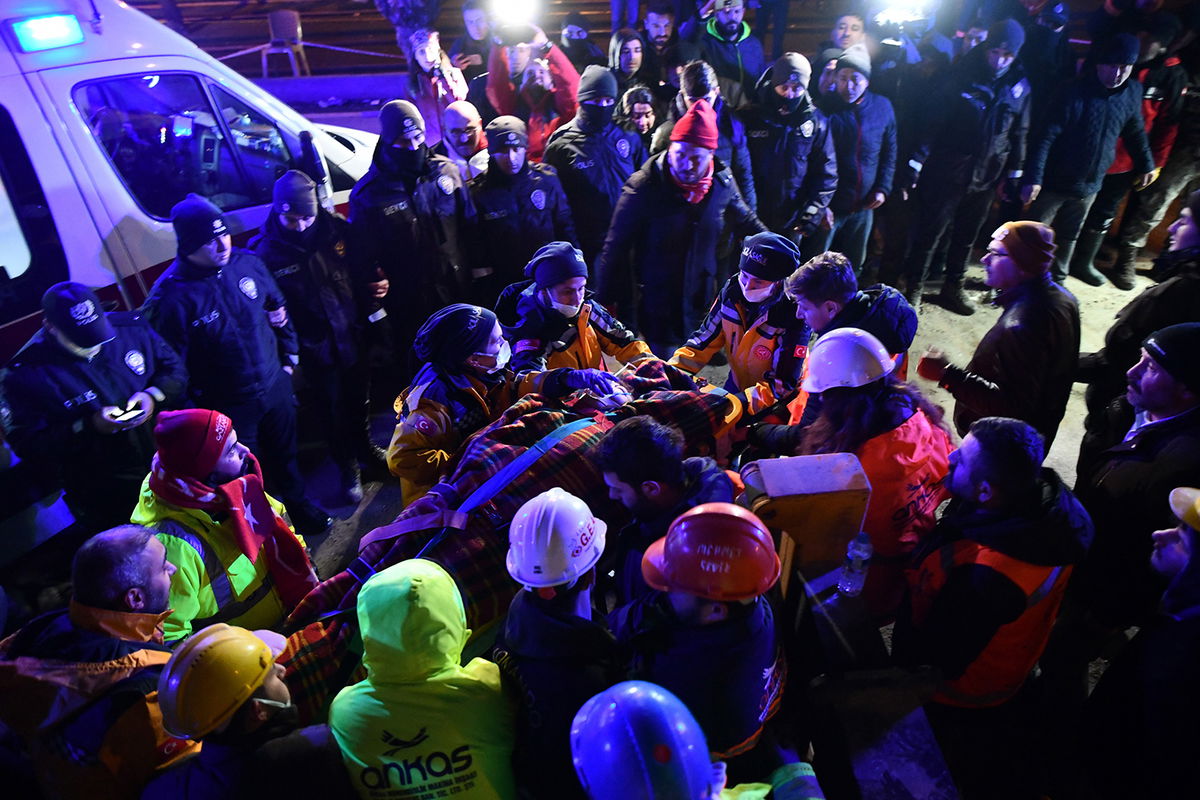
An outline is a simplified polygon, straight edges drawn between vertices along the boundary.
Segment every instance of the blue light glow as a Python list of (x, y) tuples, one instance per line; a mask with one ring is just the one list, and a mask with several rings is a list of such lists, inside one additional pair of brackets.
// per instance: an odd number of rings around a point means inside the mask
[(74, 15), (66, 14), (57, 14), (30, 18), (12, 22), (11, 27), (22, 52), (30, 53), (82, 43), (84, 36), (78, 21)]

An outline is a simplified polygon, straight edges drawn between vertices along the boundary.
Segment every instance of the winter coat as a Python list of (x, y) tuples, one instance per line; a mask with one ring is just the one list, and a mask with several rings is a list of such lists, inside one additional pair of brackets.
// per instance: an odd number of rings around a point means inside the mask
[(570, 732), (574, 715), (588, 699), (624, 678), (615, 640), (602, 623), (549, 609), (529, 591), (519, 591), (513, 600), (492, 653), (511, 695), (521, 698), (517, 715), (514, 769), (523, 793), (535, 800), (555, 798), (586, 800), (587, 796), (580, 784), (571, 759)]
[(1107, 408), (1107, 442), (1094, 442), (1092, 455), (1081, 453), (1077, 474), (1076, 492), (1096, 523), (1096, 542), (1071, 591), (1079, 591), (1090, 612), (1103, 623), (1123, 627), (1142, 623), (1153, 614), (1165, 585), (1163, 578), (1150, 567), (1151, 532), (1179, 524), (1167, 503), (1169, 494), (1176, 487), (1200, 485), (1200, 408), (1195, 408), (1166, 420), (1145, 425), (1127, 438), (1133, 411), (1123, 396)]
[(635, 275), (641, 292), (640, 327), (649, 342), (682, 343), (686, 335), (698, 328), (717, 288), (717, 242), (726, 224), (743, 237), (766, 229), (743, 201), (726, 166), (715, 159), (711, 189), (699, 204), (688, 203), (667, 173), (666, 154), (653, 157), (627, 181), (617, 205), (601, 254), (595, 266), (598, 298), (602, 304), (621, 313), (613, 301), (627, 300), (622, 291)]
[(838, 186), (837, 159), (827, 119), (806, 95), (797, 110), (782, 116), (773, 100), (775, 96), (767, 76), (756, 88), (757, 102), (740, 113), (746, 129), (747, 142), (764, 222), (771, 230), (787, 235), (796, 228), (805, 236), (816, 229)]
[[(1163, 56), (1138, 69), (1132, 77), (1142, 85), (1142, 116), (1155, 166), (1160, 168), (1164, 166), (1170, 154), (1179, 129), (1179, 122), (1184, 102), (1184, 94), (1187, 84), (1187, 73), (1179, 58)], [(1123, 140), (1118, 140), (1116, 156), (1108, 170), (1109, 174), (1124, 173), (1133, 169), (1133, 162)]]
[(156, 449), (152, 419), (128, 431), (102, 435), (91, 425), (91, 417), (104, 406), (124, 408), (132, 394), (154, 386), (164, 394), (166, 406), (174, 406), (184, 396), (188, 374), (177, 352), (142, 319), (130, 313), (110, 313), (106, 315), (117, 338), (103, 345), (99, 354), (90, 361), (70, 354), (44, 330), (38, 330), (0, 373), (0, 416), (6, 441), (54, 487), (63, 486), (69, 495), (96, 496), (115, 489), (140, 486)]
[[(942, 679), (935, 697), (946, 704), (976, 706), (996, 705), (1013, 696), (1044, 648), (1072, 569), (1083, 560), (1094, 532), (1088, 514), (1053, 471), (1044, 469), (1033, 496), (1008, 513), (986, 510), (961, 499), (952, 500), (930, 536), (922, 543), (911, 563), (909, 604), (897, 618), (893, 654), (901, 664), (930, 664), (939, 670)], [(1019, 576), (1038, 577), (1033, 593), (1013, 579)], [(1025, 631), (1020, 641), (1010, 641), (1010, 632)], [(939, 586), (937, 572), (943, 573)]]
[(734, 81), (747, 88), (755, 86), (767, 66), (762, 42), (752, 34), (749, 23), (743, 22), (736, 35), (727, 41), (717, 29), (715, 16), (704, 20), (694, 16), (680, 24), (679, 38), (694, 41), (700, 46), (704, 61), (711, 65), (718, 76)]
[(564, 241), (579, 246), (570, 207), (554, 166), (528, 162), (517, 175), (508, 175), (491, 160), (488, 171), (472, 179), (468, 186), (473, 207), (469, 233), (471, 273), (476, 279), (487, 276), (501, 288), (524, 277), (524, 267), (539, 248), (552, 241)]
[(580, 121), (576, 119), (555, 131), (547, 145), (543, 161), (556, 169), (571, 210), (581, 248), (589, 265), (593, 264), (602, 247), (612, 214), (624, 183), (648, 158), (639, 136), (610, 123), (597, 133), (586, 133), (578, 127)]
[(470, 198), (456, 166), (444, 157), (429, 155), (416, 175), (403, 174), (384, 145), (378, 144), (369, 170), (355, 185), (349, 197), (349, 218), (361, 269), (367, 276), (382, 268), (392, 287), (383, 302), (386, 308), (406, 317), (423, 320), (434, 310), (460, 299), (470, 279), (461, 242), (463, 237), (462, 220), (470, 214)]
[(1022, 183), (1026, 185), (1040, 185), (1052, 191), (1076, 197), (1085, 197), (1096, 193), (1115, 157), (1117, 137), (1124, 140), (1132, 160), (1132, 169), (1140, 174), (1154, 170), (1154, 163), (1143, 123), (1141, 105), (1143, 91), (1140, 82), (1130, 79), (1116, 89), (1108, 89), (1099, 82), (1094, 67), (1088, 66), (1083, 74), (1065, 87), (1061, 95), (1052, 102), (1045, 125), (1031, 142)]
[(461, 666), (462, 652), (469, 635), (463, 601), (452, 577), (438, 563), (412, 558), (381, 571), (368, 580), (357, 596), (357, 612), (367, 678), (340, 691), (331, 704), (329, 722), (358, 795), (365, 800), (414, 797), (438, 787), (454, 786), (463, 800), (513, 800), (516, 796), (511, 763), (514, 727), (512, 708), (502, 689), (497, 665), (478, 657)]
[(830, 136), (836, 153), (838, 184), (829, 206), (837, 216), (845, 216), (861, 210), (877, 191), (890, 196), (896, 164), (897, 132), (895, 115), (890, 100), (867, 90), (858, 103), (848, 104), (836, 95), (824, 107), (828, 117)]
[[(230, 528), (201, 509), (182, 507), (167, 502), (153, 493), (147, 476), (136, 508), (132, 512), (131, 521), (154, 531), (166, 550), (167, 559), (177, 568), (171, 579), (169, 604), (172, 612), (163, 625), (165, 640), (176, 642), (213, 623), (221, 622), (250, 629), (279, 629), (291, 609), (284, 606), (270, 573), (269, 560), (262, 549), (254, 562), (245, 555)], [(275, 513), (282, 515), (286, 510), (280, 502), (266, 495)]]
[(1075, 297), (1045, 275), (1001, 292), (995, 302), (1004, 309), (999, 318), (984, 336), (966, 367), (948, 366), (940, 383), (955, 397), (954, 424), (960, 436), (965, 436), (972, 422), (984, 416), (1007, 416), (1027, 422), (1044, 436), (1046, 451), (1050, 449), (1066, 409), (1078, 355), (1081, 331), (1078, 305)]
[(575, 116), (578, 107), (577, 96), (580, 75), (568, 58), (557, 46), (551, 45), (545, 55), (551, 77), (553, 88), (532, 106), (528, 94), (520, 91), (509, 78), (508, 64), (502, 47), (494, 46), (489, 54), (486, 91), (488, 100), (498, 115), (513, 115), (527, 122), (528, 140), (527, 156), (530, 161), (538, 162), (542, 160), (545, 147), (552, 133)]
[[(719, 160), (729, 167), (744, 201), (753, 210), (757, 208), (757, 192), (755, 184), (755, 175), (748, 146), (745, 126), (722, 96), (718, 96), (713, 108), (717, 115), (718, 133), (718, 146), (714, 152)], [(686, 103), (677, 92), (665, 111), (662, 122), (655, 128), (651, 138), (650, 155), (656, 155), (668, 149), (670, 144), (670, 136), (675, 124), (686, 111)]]
[(290, 321), (278, 326), (271, 324), (267, 313), (285, 306), (286, 299), (263, 262), (254, 253), (235, 248), (226, 267), (218, 270), (200, 267), (181, 255), (154, 284), (141, 310), (146, 320), (185, 362), (190, 377), (188, 398), (196, 407), (220, 409), (264, 397), (276, 382), (287, 377), (282, 368), (298, 362), (298, 341)]
[(758, 413), (782, 398), (775, 396), (773, 382), (779, 380), (788, 392), (796, 390), (805, 362), (811, 331), (802, 319), (797, 319), (795, 303), (778, 288), (774, 296), (761, 303), (751, 303), (744, 298), (737, 276), (727, 281), (702, 324), (668, 361), (672, 365), (696, 375), (719, 351), (727, 354), (730, 369), (725, 389), (746, 392), (748, 414)]
[(986, 60), (987, 49), (977, 47), (951, 67), (943, 93), (938, 101), (930, 105), (929, 113), (910, 153), (906, 155), (904, 184), (911, 184), (913, 172), (919, 174), (918, 186), (922, 191), (939, 192), (943, 187), (974, 192), (993, 189), (1002, 179), (1020, 177), (1025, 158), (1030, 118), (1031, 89), (1019, 65), (1014, 63), (1000, 76), (995, 76)]
[[(441, 119), (445, 108), (453, 102), (467, 99), (468, 89), (467, 79), (460, 70), (450, 64), (448, 59), (444, 58), (435, 76), (427, 73), (419, 72), (411, 77), (408, 83), (411, 102), (416, 106), (425, 125), (425, 142), (430, 147), (436, 146), (442, 140)], [(415, 83), (416, 90), (412, 91)]]
[(155, 772), (197, 754), (200, 744), (171, 736), (164, 729), (157, 699), (158, 678), (171, 653), (162, 641), (161, 615), (119, 612), (94, 608), (73, 601), (69, 608), (38, 616), (0, 644), (0, 722), (25, 742), (45, 797), (127, 798), (136, 795)]
[(350, 226), (342, 216), (319, 209), (316, 221), (309, 229), (300, 234), (284, 229), (275, 213), (269, 214), (258, 236), (249, 245), (263, 260), (286, 298), (289, 317), (297, 333), (302, 364), (327, 370), (354, 365), (359, 361), (365, 302), (365, 283), (379, 279), (375, 275), (367, 276), (356, 270), (349, 251), (351, 246)]

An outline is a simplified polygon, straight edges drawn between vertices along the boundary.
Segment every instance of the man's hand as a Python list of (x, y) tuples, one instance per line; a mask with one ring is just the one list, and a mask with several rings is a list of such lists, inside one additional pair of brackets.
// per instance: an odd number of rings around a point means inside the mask
[(375, 299), (383, 299), (388, 293), (390, 285), (382, 270), (377, 268), (376, 273), (378, 280), (374, 282), (370, 282), (366, 284), (371, 296)]
[(93, 414), (91, 418), (91, 423), (94, 429), (101, 434), (110, 435), (121, 431), (125, 428), (124, 424), (117, 419), (120, 415), (124, 413), (124, 410), (116, 406), (105, 406)]
[(124, 429), (130, 429), (135, 428), (147, 422), (153, 415), (156, 405), (154, 398), (148, 393), (140, 390), (132, 395), (126, 405), (126, 412), (137, 410), (141, 411), (140, 415), (130, 418), (124, 422)]
[(1137, 175), (1134, 182), (1134, 190), (1139, 191), (1144, 190), (1156, 181), (1161, 171), (1161, 168), (1156, 168), (1150, 172)]
[(931, 381), (940, 383), (950, 362), (943, 351), (935, 347), (929, 347), (917, 364), (917, 372), (921, 377)]
[(825, 230), (832, 230), (834, 222), (834, 215), (831, 209), (827, 207), (821, 213), (819, 227)]
[(529, 43), (536, 47), (540, 47), (549, 43), (549, 40), (543, 29), (535, 25), (532, 26), (534, 33)]
[(482, 65), (482, 56), (478, 54), (469, 54), (460, 53), (453, 56), (452, 61), (453, 65), (460, 70), (464, 70), (470, 66), (477, 66)]
[(697, 12), (699, 19), (707, 19), (715, 12), (716, 0), (708, 0), (699, 8)]
[(881, 191), (875, 191), (870, 196), (868, 201), (864, 206), (865, 209), (870, 210), (876, 209), (883, 205), (886, 199), (885, 193)]
[(582, 370), (573, 370), (565, 377), (565, 383), (569, 388), (577, 390), (586, 390), (600, 396), (605, 396), (616, 393), (628, 391), (624, 385), (610, 373), (599, 369), (586, 369)]
[(287, 314), (285, 306), (281, 306), (274, 310), (268, 310), (268, 316), (270, 325), (277, 328), (282, 327), (287, 324)]
[(1020, 198), (1023, 206), (1027, 206), (1036, 200), (1041, 190), (1042, 186), (1038, 184), (1022, 185), (1020, 192)]

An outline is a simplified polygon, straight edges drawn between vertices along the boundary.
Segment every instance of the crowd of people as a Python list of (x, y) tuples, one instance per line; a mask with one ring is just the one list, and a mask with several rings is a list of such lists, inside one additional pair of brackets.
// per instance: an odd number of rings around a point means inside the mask
[[(479, 0), (463, 3), (464, 35), (443, 52), (436, 30), (411, 31), (406, 97), (382, 106), (372, 167), (351, 191), (347, 217), (322, 206), (316, 181), (296, 169), (279, 176), (265, 223), (246, 248), (235, 248), (221, 207), (193, 194), (170, 210), (179, 253), (136, 312), (107, 312), (92, 288), (66, 281), (45, 292), (43, 326), (0, 373), (0, 416), (6, 440), (45, 489), (61, 490), (86, 539), (70, 543), (70, 604), (9, 626), (0, 645), (0, 765), (20, 797), (252, 797), (268, 791), (373, 798), (818, 797), (845, 778), (813, 742), (808, 692), (816, 643), (785, 617), (778, 532), (749, 510), (739, 466), (770, 458), (852, 453), (871, 485), (861, 533), (872, 551), (859, 609), (868, 629), (887, 628), (895, 668), (934, 668), (923, 717), (963, 798), (1198, 797), (1200, 782), (1183, 753), (1200, 742), (1200, 557), (1200, 297), (1200, 170), (1196, 3), (1187, 25), (1152, 2), (1109, 3), (1087, 19), (1092, 44), (1077, 54), (1066, 37), (1067, 11), (1051, 2), (966, 3), (952, 24), (887, 31), (857, 12), (840, 15), (815, 58), (783, 50), (787, 0), (760, 5), (755, 30), (775, 26), (774, 60), (746, 21), (743, 0), (645, 6), (615, 2), (608, 54), (591, 42), (584, 15), (568, 13), (554, 41), (539, 26), (494, 25)], [(484, 636), (470, 630), (463, 578), (431, 554), (318, 577), (307, 543), (333, 524), (308, 493), (297, 460), (298, 397), (312, 415), (347, 507), (362, 502), (364, 480), (398, 484), (408, 520), (450, 531), (455, 515), (487, 514), (504, 547), (512, 603)], [(586, 456), (608, 499), (589, 503), (539, 461), (549, 487), (503, 518), (494, 502), (477, 509), (451, 479), (468, 445), (532, 395), (606, 426)], [(353, 628), (354, 662), (319, 719), (302, 721), (293, 697), (309, 678), (292, 661), (306, 644), (288, 618), (326, 579), (360, 587), (340, 616)], [(977, 311), (963, 278), (977, 246), (997, 318), (964, 364), (937, 347), (911, 354), (927, 282), (942, 277), (934, 302), (961, 316)], [(1122, 309), (1097, 353), (1081, 353), (1080, 309), (1067, 279), (1131, 290), (1145, 237), (1184, 198), (1147, 287)], [(723, 425), (704, 447), (649, 414), (618, 415), (648, 390), (711, 395)], [(1073, 384), (1087, 384), (1087, 413), (1073, 488), (1042, 462), (1063, 425)], [(386, 448), (370, 436), (371, 381), (395, 386), (396, 426)], [(910, 372), (947, 390), (955, 406), (948, 415), (908, 379)], [(1114, 262), (1102, 269), (1101, 248), (1124, 202)], [(1089, 668), (1101, 656), (1111, 662), (1095, 687)], [(701, 377), (727, 364), (723, 385)]]

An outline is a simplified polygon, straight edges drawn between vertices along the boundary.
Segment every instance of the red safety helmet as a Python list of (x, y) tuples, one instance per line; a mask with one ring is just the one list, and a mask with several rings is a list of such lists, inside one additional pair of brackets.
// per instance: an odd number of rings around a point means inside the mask
[(661, 591), (678, 590), (715, 601), (728, 602), (751, 599), (762, 595), (774, 585), (782, 571), (772, 535), (762, 521), (749, 510), (730, 503), (717, 502), (700, 505), (682, 514), (671, 523), (666, 536), (650, 545), (642, 559), (643, 577), (650, 586)]

